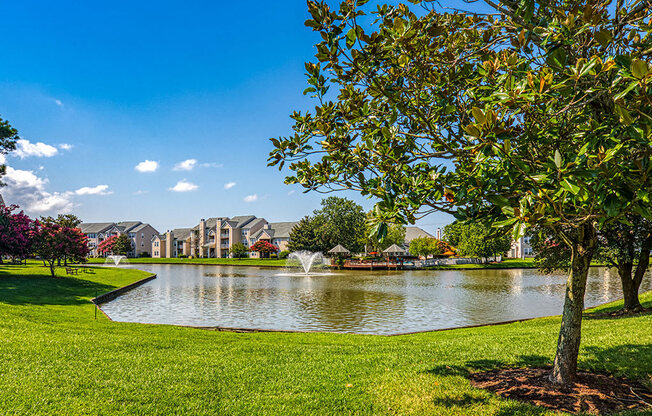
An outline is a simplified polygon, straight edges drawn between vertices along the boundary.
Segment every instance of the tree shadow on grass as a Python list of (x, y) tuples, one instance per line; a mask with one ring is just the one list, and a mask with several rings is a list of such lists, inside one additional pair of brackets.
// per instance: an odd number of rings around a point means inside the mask
[(88, 299), (100, 294), (113, 290), (114, 286), (68, 277), (53, 278), (39, 274), (10, 274), (0, 268), (0, 303), (19, 305), (76, 305), (88, 303)]
[(652, 374), (652, 344), (649, 343), (645, 344), (628, 344), (605, 348), (594, 346), (583, 347), (580, 353), (580, 361), (579, 365), (580, 369), (587, 369), (591, 371), (618, 376), (622, 376), (631, 379), (647, 380), (649, 374)]

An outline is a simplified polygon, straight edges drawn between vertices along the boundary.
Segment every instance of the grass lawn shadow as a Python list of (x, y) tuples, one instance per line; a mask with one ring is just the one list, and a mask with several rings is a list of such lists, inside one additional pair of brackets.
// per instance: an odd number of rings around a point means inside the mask
[(0, 302), (8, 304), (19, 305), (76, 305), (88, 303), (88, 299), (100, 294), (113, 290), (114, 286), (94, 282), (73, 277), (61, 277), (53, 278), (48, 275), (34, 273), (34, 268), (25, 268), (25, 274), (17, 274), (16, 266), (3, 266), (0, 270)]

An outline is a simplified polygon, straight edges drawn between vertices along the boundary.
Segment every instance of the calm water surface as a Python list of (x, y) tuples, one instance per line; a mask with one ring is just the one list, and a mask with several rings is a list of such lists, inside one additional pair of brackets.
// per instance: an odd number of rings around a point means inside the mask
[[(566, 275), (541, 275), (535, 270), (495, 270), (334, 272), (328, 275), (306, 276), (286, 274), (282, 270), (250, 267), (170, 265), (139, 265), (135, 268), (156, 273), (159, 277), (103, 305), (102, 309), (114, 320), (131, 322), (287, 330), (304, 330), (380, 334), (390, 334), (446, 328), (560, 314), (562, 309)], [(589, 276), (586, 297), (586, 307), (622, 298), (619, 278), (615, 270), (592, 268)], [(647, 274), (640, 291), (652, 290), (652, 280)]]

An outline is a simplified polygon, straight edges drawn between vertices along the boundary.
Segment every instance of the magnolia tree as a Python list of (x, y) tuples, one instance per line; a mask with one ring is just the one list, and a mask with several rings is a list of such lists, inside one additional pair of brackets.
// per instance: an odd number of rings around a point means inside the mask
[(343, 2), (333, 10), (323, 2), (308, 1), (311, 18), (305, 24), (321, 34), (315, 62), (305, 63), (309, 86), (304, 92), (318, 100), (314, 112), (294, 112), (293, 135), (272, 140), (271, 165), (288, 166), (293, 173), (285, 180), (312, 190), (354, 190), (377, 199), (377, 232), (386, 233), (386, 222), (413, 222), (420, 216), (437, 210), (449, 213), (466, 222), (480, 222), (510, 229), (515, 238), (532, 226), (547, 226), (571, 252), (571, 262), (555, 359), (550, 379), (560, 385), (575, 380), (588, 268), (597, 248), (597, 230), (610, 223), (621, 221), (630, 211), (651, 219), (650, 194), (652, 190), (652, 73), (651, 2), (574, 2), (563, 0), (531, 1), (502, 0), (499, 4), (485, 0), (497, 12), (486, 15), (460, 12), (442, 13), (436, 5), (417, 14), (406, 5), (365, 7), (365, 1)]
[[(19, 138), (17, 130), (12, 127), (9, 122), (0, 118), (0, 154), (4, 155), (16, 149), (16, 143)], [(6, 166), (3, 162), (0, 166), (0, 177), (4, 176), (6, 172)], [(3, 186), (2, 182), (0, 182), (0, 186)], [(4, 158), (1, 159), (4, 161)]]
[(83, 261), (88, 254), (87, 238), (78, 228), (65, 227), (52, 222), (46, 222), (41, 224), (35, 238), (34, 250), (37, 255), (47, 263), (50, 269), (52, 277), (55, 277), (55, 269), (57, 261), (64, 259), (70, 259), (74, 261)]
[(12, 213), (19, 207), (15, 205), (8, 206), (0, 205), (0, 264), (2, 261), (2, 256), (9, 256), (13, 258), (22, 260), (27, 258), (31, 254), (35, 236), (38, 229), (38, 222), (35, 222), (22, 212), (16, 213)]

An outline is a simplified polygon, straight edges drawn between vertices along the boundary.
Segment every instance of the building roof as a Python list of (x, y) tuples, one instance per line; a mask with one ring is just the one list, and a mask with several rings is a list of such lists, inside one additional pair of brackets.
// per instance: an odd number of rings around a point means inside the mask
[(99, 233), (103, 232), (112, 227), (115, 223), (110, 222), (106, 223), (81, 223), (79, 227), (82, 233), (86, 234), (95, 233)]
[(130, 230), (130, 232), (134, 232), (135, 233), (139, 232), (144, 229), (148, 227), (148, 226), (153, 228), (156, 234), (158, 231), (148, 223), (141, 223), (141, 224)]
[(260, 239), (264, 233), (268, 235), (270, 238), (274, 238), (275, 234), (275, 230), (271, 229), (266, 229), (264, 228), (260, 230), (257, 233), (252, 236), (251, 237), (255, 239)]
[(180, 229), (176, 229), (172, 230), (173, 233), (175, 238), (179, 240), (185, 240), (190, 237), (190, 236), (192, 229), (188, 228), (178, 228)]
[(119, 222), (115, 225), (124, 232), (130, 232), (136, 227), (143, 223), (139, 221), (121, 221), (123, 222)]
[(273, 238), (289, 238), (292, 230), (299, 222), (278, 222), (276, 223), (269, 223), (269, 228), (274, 231)]
[(408, 244), (413, 240), (417, 238), (421, 238), (425, 237), (429, 238), (433, 238), (435, 237), (419, 227), (413, 226), (406, 227), (405, 243)]
[(267, 224), (267, 221), (263, 218), (256, 218), (247, 224), (247, 228), (249, 228), (251, 229), (258, 226), (262, 226), (265, 224)]
[(229, 224), (231, 224), (233, 228), (241, 228), (248, 224), (256, 218), (254, 215), (248, 215), (246, 216), (239, 216), (233, 217), (228, 220)]

